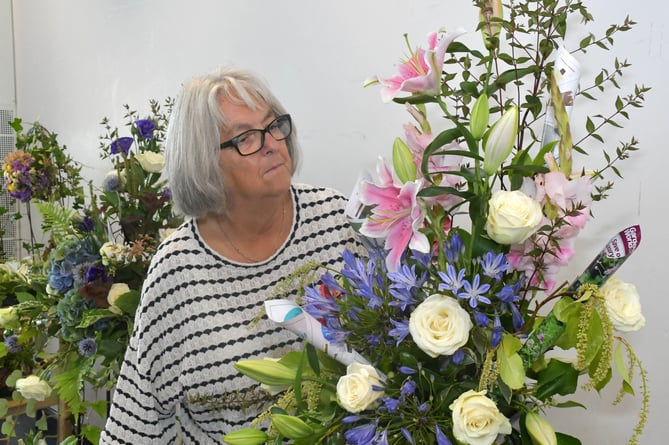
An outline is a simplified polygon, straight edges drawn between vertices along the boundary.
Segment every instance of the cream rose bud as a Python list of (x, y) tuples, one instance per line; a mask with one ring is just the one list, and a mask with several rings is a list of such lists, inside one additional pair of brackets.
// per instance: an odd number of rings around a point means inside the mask
[(417, 306), (410, 316), (409, 329), (412, 338), (419, 348), (432, 357), (436, 357), (440, 355), (451, 355), (467, 343), (472, 325), (470, 316), (460, 305), (457, 300), (451, 297), (439, 294), (435, 294), (430, 296)]
[(501, 244), (509, 245), (523, 242), (539, 228), (543, 217), (542, 209), (540, 203), (520, 191), (496, 191), (489, 200), (489, 206), (486, 230), (490, 238)]
[(372, 366), (353, 362), (347, 368), (347, 374), (341, 377), (337, 384), (337, 396), (339, 403), (343, 408), (352, 413), (356, 413), (364, 410), (372, 406), (384, 393), (381, 389), (384, 385), (383, 380), (376, 369)]
[(129, 287), (126, 283), (113, 283), (109, 291), (107, 296), (107, 300), (110, 306), (110, 310), (113, 312), (120, 312), (120, 310), (115, 304), (119, 297), (124, 294), (131, 291)]
[(0, 328), (10, 328), (15, 325), (18, 321), (18, 315), (14, 307), (2, 307), (0, 310)]
[(637, 290), (634, 284), (624, 282), (614, 277), (610, 277), (605, 284), (601, 286), (600, 290), (604, 297), (606, 307), (614, 329), (620, 332), (629, 332), (636, 331), (645, 326), (645, 318), (641, 311), (640, 298)]
[(136, 158), (144, 170), (150, 173), (157, 173), (161, 172), (164, 167), (165, 163), (164, 155), (161, 153), (149, 152), (145, 152), (136, 155)]
[(16, 381), (16, 388), (23, 397), (27, 399), (33, 399), (37, 401), (43, 401), (52, 394), (52, 390), (48, 383), (35, 375), (31, 375), (25, 378), (21, 378)]
[(452, 411), (453, 433), (456, 439), (463, 444), (474, 445), (491, 445), (496, 439), (499, 434), (509, 434), (513, 431), (510, 422), (498, 409), (495, 403), (485, 396), (486, 391), (480, 391), (468, 390), (457, 398), (449, 407)]

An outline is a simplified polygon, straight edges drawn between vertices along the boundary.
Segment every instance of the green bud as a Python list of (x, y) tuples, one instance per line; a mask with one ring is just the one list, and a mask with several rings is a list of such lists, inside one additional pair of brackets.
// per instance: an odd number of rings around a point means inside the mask
[(481, 30), (485, 46), (488, 50), (495, 49), (498, 45), (498, 38), (501, 28), (501, 23), (496, 20), (491, 20), (492, 18), (497, 19), (503, 19), (503, 9), (501, 0), (484, 0), (480, 12), (480, 21), (483, 24)]
[(295, 382), (296, 375), (296, 371), (276, 361), (261, 359), (250, 359), (235, 363), (234, 367), (243, 374), (263, 384), (270, 386), (277, 386), (290, 385)]
[(525, 421), (525, 426), (530, 436), (533, 445), (557, 445), (557, 437), (555, 431), (548, 421), (536, 413), (530, 412), (526, 414)]
[(247, 428), (226, 434), (222, 439), (224, 443), (231, 445), (260, 445), (266, 442), (269, 438), (267, 434), (262, 431), (250, 428)]
[(402, 183), (411, 182), (416, 179), (416, 166), (413, 159), (413, 156), (409, 148), (400, 138), (396, 138), (393, 144), (393, 167), (398, 177)]
[(480, 140), (482, 137), (488, 125), (490, 112), (487, 95), (484, 93), (479, 96), (474, 105), (471, 112), (470, 131), (475, 139)]
[(489, 176), (495, 173), (511, 152), (513, 148), (518, 130), (518, 108), (512, 105), (493, 126), (485, 137), (483, 143), (485, 155), (484, 160), (484, 171)]
[(297, 417), (283, 414), (271, 414), (271, 419), (273, 426), (284, 436), (291, 439), (299, 439), (311, 436), (314, 432), (313, 428), (307, 424), (301, 419)]

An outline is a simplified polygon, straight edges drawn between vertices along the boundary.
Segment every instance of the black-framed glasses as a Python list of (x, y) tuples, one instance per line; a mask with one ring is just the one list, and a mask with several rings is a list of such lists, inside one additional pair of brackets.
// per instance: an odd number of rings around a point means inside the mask
[(285, 114), (278, 117), (268, 124), (265, 129), (254, 129), (248, 130), (238, 135), (227, 141), (220, 144), (220, 149), (224, 149), (230, 147), (234, 147), (241, 156), (249, 156), (259, 151), (263, 148), (265, 141), (265, 134), (268, 133), (277, 141), (285, 140), (292, 133), (292, 122), (289, 114)]

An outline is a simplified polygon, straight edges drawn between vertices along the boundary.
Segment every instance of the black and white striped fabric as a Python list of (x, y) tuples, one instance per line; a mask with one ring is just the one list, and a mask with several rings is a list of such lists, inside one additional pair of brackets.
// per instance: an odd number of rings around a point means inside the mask
[(144, 287), (133, 334), (113, 397), (113, 402), (100, 444), (218, 444), (226, 433), (245, 426), (269, 405), (268, 394), (250, 379), (239, 374), (232, 365), (239, 360), (249, 358), (278, 357), (288, 350), (299, 348), (299, 338), (263, 317), (257, 322), (265, 300), (273, 295), (277, 284), (307, 260), (339, 267), (343, 250), (347, 248), (360, 252), (360, 245), (344, 214), (346, 198), (334, 190), (298, 184), (292, 186), (294, 213), (292, 230), (285, 244), (268, 260), (252, 265), (232, 262), (210, 249), (200, 236), (195, 221), (187, 221), (161, 245), (153, 259)]

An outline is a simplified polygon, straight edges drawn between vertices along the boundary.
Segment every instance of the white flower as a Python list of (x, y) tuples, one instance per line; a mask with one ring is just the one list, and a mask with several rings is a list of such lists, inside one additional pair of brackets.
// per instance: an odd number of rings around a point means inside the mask
[(489, 201), (489, 207), (486, 230), (491, 239), (501, 244), (509, 245), (523, 242), (539, 228), (543, 215), (540, 203), (519, 191), (505, 191), (501, 190), (494, 193)]
[(160, 228), (158, 231), (159, 237), (159, 241), (161, 242), (168, 238), (171, 234), (175, 232), (177, 230), (174, 228)]
[(467, 445), (491, 445), (499, 434), (511, 434), (512, 428), (508, 418), (500, 413), (495, 403), (485, 396), (486, 391), (478, 391), (468, 390), (457, 398), (449, 407), (452, 411), (453, 433), (457, 440)]
[(347, 368), (347, 374), (341, 377), (337, 384), (337, 394), (339, 403), (343, 408), (352, 413), (356, 413), (364, 410), (370, 407), (379, 398), (384, 394), (381, 389), (383, 386), (383, 381), (377, 370), (373, 366), (360, 364), (356, 362), (352, 362)]
[(435, 294), (429, 297), (419, 304), (410, 316), (409, 325), (409, 330), (414, 341), (420, 349), (432, 357), (436, 357), (440, 355), (452, 355), (461, 347), (467, 343), (472, 324), (469, 314), (460, 305), (456, 299), (445, 295)]
[(614, 328), (620, 332), (629, 332), (636, 331), (645, 326), (645, 318), (641, 311), (640, 298), (637, 290), (634, 284), (624, 282), (614, 277), (610, 277), (600, 289), (605, 299), (605, 305)]
[(4, 307), (0, 308), (0, 328), (5, 328), (10, 327), (15, 324), (18, 320), (18, 315), (14, 307), (10, 306), (11, 307)]
[(136, 154), (136, 158), (144, 170), (150, 173), (159, 173), (164, 168), (165, 162), (164, 156), (162, 153), (148, 152)]
[(52, 392), (52, 390), (48, 383), (35, 375), (31, 375), (27, 377), (16, 380), (16, 388), (23, 397), (27, 399), (33, 399), (37, 401), (44, 401)]
[(129, 287), (126, 283), (113, 283), (109, 291), (107, 296), (107, 300), (110, 306), (109, 308), (112, 312), (119, 313), (123, 312), (115, 304), (119, 297), (124, 294), (131, 291)]
[(114, 262), (124, 262), (124, 246), (113, 242), (107, 242), (102, 245), (99, 251), (102, 258), (102, 263), (107, 266)]

